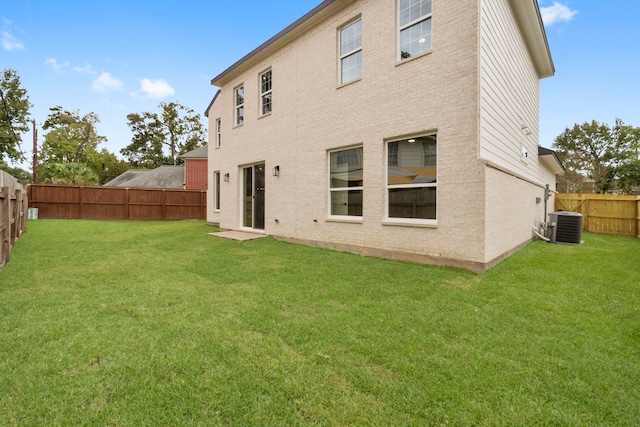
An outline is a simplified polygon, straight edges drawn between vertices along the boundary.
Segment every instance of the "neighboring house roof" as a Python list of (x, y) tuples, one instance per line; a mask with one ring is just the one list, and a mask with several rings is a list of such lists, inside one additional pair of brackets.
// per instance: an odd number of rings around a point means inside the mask
[(105, 186), (122, 187), (127, 186), (126, 183), (135, 178), (149, 171), (150, 170), (144, 169), (133, 169), (127, 171), (108, 182), (102, 185)]
[[(323, 19), (334, 11), (347, 6), (356, 0), (325, 0), (319, 5), (242, 58), (211, 80), (212, 85), (220, 87), (233, 76), (246, 70), (263, 58), (288, 43)], [(537, 71), (540, 78), (550, 77), (556, 74), (537, 0), (509, 0), (519, 25)], [(215, 100), (215, 96), (205, 114), (208, 118), (208, 111)]]
[(208, 146), (204, 145), (182, 155), (180, 157), (184, 159), (207, 159), (208, 157)]
[(564, 166), (558, 157), (555, 151), (539, 146), (538, 149), (538, 153), (539, 159), (543, 165), (556, 174), (563, 174), (566, 170)]
[(184, 188), (184, 165), (179, 165), (175, 166), (169, 165), (165, 165), (152, 170), (135, 170), (134, 173), (129, 175), (130, 179), (123, 178), (129, 171), (104, 185), (111, 186), (137, 188)]

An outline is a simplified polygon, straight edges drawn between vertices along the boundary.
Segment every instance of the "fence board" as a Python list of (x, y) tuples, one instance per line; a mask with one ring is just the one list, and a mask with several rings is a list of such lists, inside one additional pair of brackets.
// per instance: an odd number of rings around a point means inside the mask
[(29, 185), (29, 207), (39, 208), (38, 217), (45, 219), (88, 219), (111, 220), (169, 220), (206, 219), (206, 190), (157, 189), (139, 188), (63, 186), (55, 185)]
[(631, 196), (588, 194), (556, 194), (555, 199), (555, 210), (576, 212), (583, 214), (583, 230), (589, 232), (640, 237), (640, 196)]

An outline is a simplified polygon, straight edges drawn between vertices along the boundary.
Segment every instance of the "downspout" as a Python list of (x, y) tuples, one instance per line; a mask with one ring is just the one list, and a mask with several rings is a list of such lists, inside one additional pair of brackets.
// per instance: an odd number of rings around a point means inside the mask
[(544, 219), (542, 225), (544, 230), (546, 231), (547, 229), (547, 217), (548, 201), (550, 197), (551, 193), (550, 187), (547, 183), (545, 187), (544, 200)]
[[(544, 192), (544, 218), (540, 225), (542, 229), (544, 234), (548, 234), (547, 214), (548, 208), (548, 201), (550, 197), (551, 193), (550, 189), (549, 184), (546, 184)], [(551, 240), (539, 232), (537, 228), (533, 225), (533, 233), (539, 238), (547, 242), (551, 242)]]

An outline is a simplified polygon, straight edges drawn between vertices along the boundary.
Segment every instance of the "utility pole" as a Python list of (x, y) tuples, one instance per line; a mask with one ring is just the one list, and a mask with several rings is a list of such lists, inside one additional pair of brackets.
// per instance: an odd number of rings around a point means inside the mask
[(33, 175), (32, 180), (33, 184), (37, 184), (37, 162), (38, 158), (37, 151), (37, 135), (36, 120), (34, 119), (32, 120), (33, 128), (33, 162), (32, 169)]

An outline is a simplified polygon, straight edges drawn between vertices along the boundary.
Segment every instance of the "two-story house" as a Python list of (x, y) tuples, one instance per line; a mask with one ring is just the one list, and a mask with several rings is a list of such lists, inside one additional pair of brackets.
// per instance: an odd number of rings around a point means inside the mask
[(468, 268), (480, 273), (531, 241), (532, 229), (544, 221), (545, 184), (555, 188), (555, 177), (563, 168), (549, 149), (539, 155), (538, 138), (539, 110), (539, 80), (555, 73), (536, 0), (327, 0), (212, 79), (212, 84), (220, 89), (206, 111), (209, 121), (209, 182), (207, 220), (225, 229), (260, 232), (294, 242), (376, 256)]

